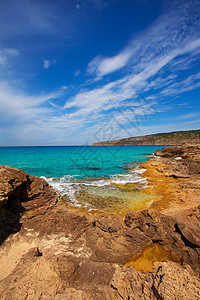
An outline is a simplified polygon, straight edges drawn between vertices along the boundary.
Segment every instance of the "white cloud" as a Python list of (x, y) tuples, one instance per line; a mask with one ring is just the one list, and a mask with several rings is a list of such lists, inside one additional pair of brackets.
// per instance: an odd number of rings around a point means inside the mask
[(19, 56), (20, 53), (18, 49), (12, 48), (7, 48), (3, 49), (4, 54), (10, 56)]
[(19, 56), (20, 54), (19, 50), (14, 48), (2, 48), (4, 49), (0, 49), (0, 64), (4, 64), (7, 63), (10, 58)]
[[(123, 101), (136, 95), (138, 90), (148, 90), (148, 84), (151, 78), (157, 74), (160, 70), (171, 62), (176, 56), (181, 55), (193, 50), (200, 45), (200, 40), (198, 40), (189, 44), (185, 47), (181, 49), (174, 50), (170, 53), (168, 55), (160, 56), (143, 66), (143, 70), (135, 74), (125, 76), (118, 80), (109, 83), (100, 87), (85, 91), (81, 91), (72, 98), (65, 103), (64, 109), (74, 107), (79, 109), (75, 113), (76, 116), (81, 115), (87, 117), (93, 114), (95, 115), (103, 111), (107, 111), (113, 108), (119, 108)], [(198, 80), (199, 76), (196, 75), (191, 78), (191, 81), (189, 77), (183, 84), (185, 86), (184, 91), (186, 88), (186, 81), (187, 83), (187, 88), (189, 88), (192, 78)], [(172, 82), (177, 76), (170, 75), (169, 79), (168, 84)], [(156, 80), (160, 80), (159, 76)], [(164, 90), (162, 93), (166, 92)]]
[(68, 86), (63, 85), (61, 88), (62, 92), (63, 91), (68, 89)]
[(76, 4), (76, 9), (80, 10), (81, 7), (80, 4)]
[[(119, 114), (120, 108), (125, 109), (125, 114), (131, 118), (132, 111), (138, 112), (137, 103), (137, 91), (139, 90), (142, 94), (148, 92), (147, 100), (154, 105), (162, 99), (162, 94), (155, 91), (164, 87), (163, 94), (168, 95), (182, 92), (194, 89), (200, 86), (198, 73), (188, 76), (187, 73), (185, 79), (180, 80), (179, 74), (173, 73), (167, 76), (163, 71), (170, 67), (179, 57), (184, 63), (189, 58), (194, 57), (194, 53), (198, 53), (200, 49), (200, 39), (198, 36), (196, 26), (188, 29), (187, 22), (187, 16), (180, 14), (178, 18), (175, 14), (167, 15), (161, 17), (148, 29), (134, 38), (128, 45), (126, 49), (120, 52), (112, 58), (98, 56), (88, 64), (87, 73), (95, 75), (97, 79), (120, 69), (122, 70), (117, 80), (111, 81), (109, 83), (101, 85), (85, 90), (81, 90), (73, 97), (67, 100), (64, 106), (64, 111), (69, 111), (72, 107), (74, 111), (67, 116), (70, 120), (79, 122), (79, 124), (92, 124), (92, 122), (99, 124), (108, 116), (114, 116), (122, 123), (127, 122), (127, 118), (123, 114)], [(123, 105), (125, 100), (133, 97), (129, 112)], [(167, 104), (158, 111), (165, 111), (170, 109)], [(147, 115), (153, 112), (145, 107)]]
[(43, 68), (45, 69), (49, 69), (52, 65), (56, 64), (56, 60), (54, 59), (50, 60), (44, 60), (43, 63)]
[(190, 124), (188, 125), (193, 124), (199, 124), (200, 127), (200, 120), (198, 118), (197, 120), (189, 121), (184, 124)]
[(30, 96), (18, 91), (12, 89), (12, 88), (9, 84), (5, 82), (0, 84), (0, 108), (1, 106), (0, 115), (0, 119), (1, 127), (9, 126), (9, 124), (26, 123), (31, 123), (36, 119), (41, 118), (45, 114), (49, 112), (49, 110), (44, 104), (49, 100), (58, 96), (59, 92), (48, 94), (36, 96)]
[(165, 95), (170, 96), (181, 95), (182, 93), (190, 91), (199, 87), (200, 87), (200, 72), (191, 75), (186, 78), (186, 79), (175, 82), (174, 82), (160, 92), (160, 95), (165, 96)]
[[(116, 55), (109, 57), (96, 56), (88, 65), (87, 71), (91, 74), (93, 74), (98, 77), (104, 76), (120, 69), (127, 72), (137, 73), (143, 71), (146, 66), (154, 61), (159, 60), (162, 58), (163, 60), (171, 54), (175, 57), (182, 54), (181, 51), (183, 48), (183, 53), (195, 51), (199, 51), (199, 34), (198, 29), (200, 26), (200, 22), (197, 8), (192, 3), (186, 2), (183, 2), (181, 8), (179, 4), (174, 4), (172, 11), (158, 18), (152, 25), (142, 32), (141, 32), (130, 41), (125, 49), (124, 49)], [(188, 26), (188, 20), (190, 21)]]
[(79, 69), (77, 69), (74, 73), (75, 78), (76, 77), (80, 75), (81, 74), (81, 70)]
[(110, 58), (105, 58), (97, 57), (95, 58), (89, 63), (88, 68), (88, 73), (96, 73), (97, 76), (103, 76), (110, 73), (115, 71), (125, 66), (130, 58), (131, 56), (131, 51), (129, 50), (127, 50), (115, 56)]

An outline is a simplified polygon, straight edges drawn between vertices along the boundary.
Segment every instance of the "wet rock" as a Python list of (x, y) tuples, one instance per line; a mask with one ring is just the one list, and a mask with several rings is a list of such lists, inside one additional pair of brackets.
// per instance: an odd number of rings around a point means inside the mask
[[(198, 273), (200, 273), (200, 249), (198, 245), (199, 241), (199, 225), (200, 227), (199, 218), (199, 209), (194, 209), (182, 212), (182, 218), (181, 213), (178, 219), (174, 217), (167, 216), (153, 209), (151, 209), (138, 212), (128, 212), (125, 218), (125, 224), (134, 230), (138, 229), (143, 233), (155, 243), (158, 243), (163, 246), (170, 251), (170, 253), (180, 259), (184, 262), (188, 264)], [(182, 219), (182, 222), (178, 221)], [(183, 223), (185, 219), (185, 224)]]

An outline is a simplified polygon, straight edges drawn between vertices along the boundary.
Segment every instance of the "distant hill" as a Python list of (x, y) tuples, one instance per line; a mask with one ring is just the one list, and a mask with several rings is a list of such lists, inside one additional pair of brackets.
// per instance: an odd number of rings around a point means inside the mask
[(121, 139), (109, 141), (105, 141), (96, 143), (93, 143), (93, 146), (104, 146), (125, 145), (173, 145), (192, 144), (196, 144), (200, 143), (200, 128), (199, 130), (179, 131), (176, 132), (162, 133), (155, 134), (142, 136), (132, 137)]

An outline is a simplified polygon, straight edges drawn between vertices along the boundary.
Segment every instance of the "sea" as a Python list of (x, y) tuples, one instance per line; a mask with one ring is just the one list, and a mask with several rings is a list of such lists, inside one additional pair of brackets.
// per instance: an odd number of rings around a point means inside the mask
[(138, 209), (144, 201), (149, 205), (153, 198), (144, 193), (147, 182), (145, 177), (140, 175), (145, 171), (138, 166), (152, 157), (155, 150), (164, 148), (161, 146), (48, 146), (40, 146), (38, 147), (0, 147), (0, 165), (6, 165), (21, 169), (29, 174), (43, 178), (58, 191), (59, 191), (69, 206), (85, 208), (90, 211), (97, 210), (103, 211), (108, 210), (124, 211), (133, 208)]

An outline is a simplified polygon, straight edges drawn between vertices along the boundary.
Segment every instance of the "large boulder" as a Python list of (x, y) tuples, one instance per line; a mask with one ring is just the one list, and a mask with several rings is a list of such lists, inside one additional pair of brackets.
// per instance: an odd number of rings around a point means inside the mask
[(58, 200), (60, 196), (45, 180), (34, 176), (28, 175), (25, 171), (6, 166), (1, 166), (0, 169), (0, 244), (4, 241), (7, 236), (11, 233), (17, 232), (21, 228), (20, 220), (25, 211), (27, 213), (23, 216), (27, 218), (42, 214), (55, 204)]

